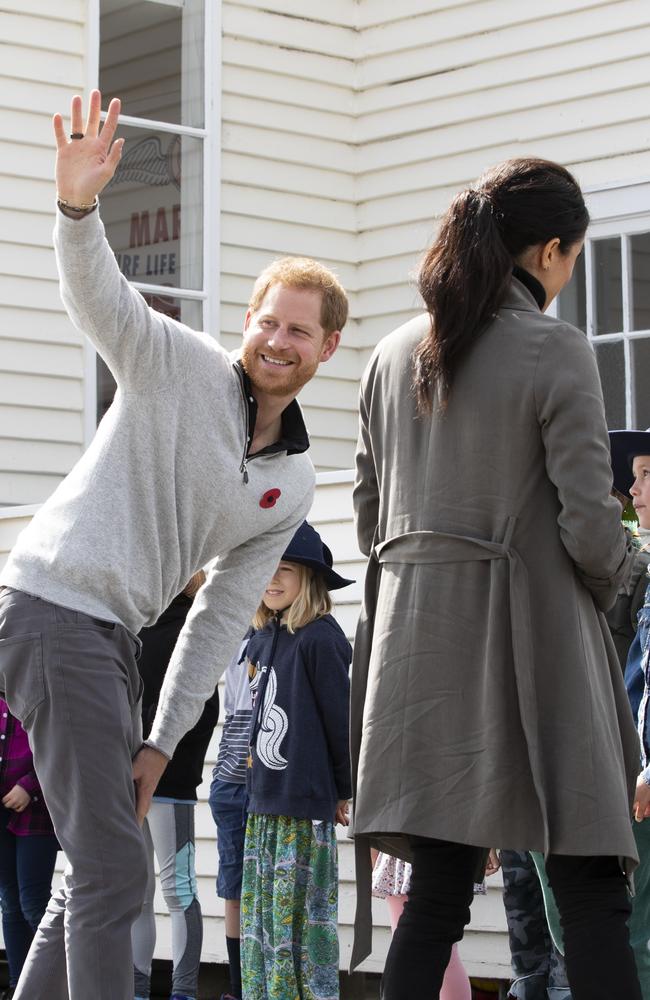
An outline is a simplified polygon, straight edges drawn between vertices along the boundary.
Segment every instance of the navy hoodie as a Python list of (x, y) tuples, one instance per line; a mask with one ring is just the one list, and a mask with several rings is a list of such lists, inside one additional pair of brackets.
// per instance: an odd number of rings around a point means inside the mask
[(334, 822), (337, 801), (351, 798), (351, 782), (348, 729), (349, 709), (349, 671), (351, 647), (340, 627), (331, 615), (326, 615), (291, 633), (274, 618), (250, 638), (247, 650), (253, 702), (251, 729), (251, 753), (248, 772), (249, 812)]

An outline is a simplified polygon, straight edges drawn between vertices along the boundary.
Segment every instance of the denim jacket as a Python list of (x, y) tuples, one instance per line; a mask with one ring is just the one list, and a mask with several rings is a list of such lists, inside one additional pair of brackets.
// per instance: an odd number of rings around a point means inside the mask
[(650, 583), (646, 590), (644, 604), (638, 613), (638, 629), (629, 651), (625, 673), (625, 682), (633, 713), (636, 719), (641, 745), (641, 762), (643, 778), (650, 785)]

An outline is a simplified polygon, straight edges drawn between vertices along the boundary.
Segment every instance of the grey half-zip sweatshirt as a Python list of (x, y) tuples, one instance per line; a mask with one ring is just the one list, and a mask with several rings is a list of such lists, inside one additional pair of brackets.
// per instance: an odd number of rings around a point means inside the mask
[(169, 666), (149, 743), (170, 757), (181, 736), (193, 726), (246, 631), (262, 593), (295, 530), (308, 513), (313, 499), (314, 471), (309, 456), (281, 451), (247, 458), (244, 477), (241, 463), (246, 454), (247, 405), (234, 359), (213, 339), (153, 310), (120, 273), (97, 211), (78, 221), (57, 214), (55, 241), (63, 301), (75, 326), (89, 337), (117, 380), (117, 394), (88, 449), (21, 534), (0, 576), (0, 583), (90, 615), (123, 623), (134, 634), (156, 620), (197, 569), (209, 565), (207, 581), (194, 601)]

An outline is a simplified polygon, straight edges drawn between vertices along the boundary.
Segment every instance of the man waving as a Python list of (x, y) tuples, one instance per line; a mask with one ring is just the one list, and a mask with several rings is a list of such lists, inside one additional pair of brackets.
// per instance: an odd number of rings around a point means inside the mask
[[(305, 258), (286, 258), (271, 265), (257, 279), (245, 320), (241, 356), (231, 356), (213, 340), (151, 309), (120, 273), (100, 221), (97, 197), (118, 166), (124, 141), (114, 140), (120, 105), (113, 99), (100, 129), (101, 96), (94, 90), (85, 127), (80, 97), (73, 98), (70, 137), (66, 136), (60, 114), (55, 116), (58, 203), (55, 242), (63, 300), (74, 324), (90, 338), (117, 380), (117, 393), (88, 450), (21, 535), (0, 577), (0, 690), (28, 732), (37, 771), (69, 869), (38, 930), (15, 996), (21, 1000), (133, 1000), (130, 924), (139, 911), (147, 874), (138, 818), (143, 818), (158, 780), (180, 737), (193, 725), (247, 627), (265, 583), (312, 502), (314, 474), (297, 392), (335, 352), (347, 314), (347, 297), (331, 271)], [(165, 683), (151, 737), (141, 750), (137, 632), (154, 621), (198, 568), (211, 565), (182, 632)]]

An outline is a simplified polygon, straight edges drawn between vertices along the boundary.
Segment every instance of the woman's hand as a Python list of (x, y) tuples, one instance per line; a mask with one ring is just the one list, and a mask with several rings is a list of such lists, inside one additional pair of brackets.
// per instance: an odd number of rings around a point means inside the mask
[(53, 116), (53, 127), (57, 146), (56, 179), (58, 197), (66, 201), (72, 206), (79, 207), (92, 204), (95, 197), (112, 179), (120, 159), (124, 143), (124, 139), (113, 140), (119, 117), (120, 101), (114, 98), (110, 103), (106, 119), (100, 132), (101, 94), (98, 90), (92, 90), (90, 98), (88, 115), (84, 129), (82, 113), (82, 99), (78, 95), (71, 99), (71, 134), (82, 134), (83, 138), (69, 139), (66, 134), (61, 113)]
[(335, 823), (337, 823), (345, 826), (349, 825), (349, 800), (338, 800), (335, 816)]
[(31, 803), (31, 796), (21, 785), (17, 784), (2, 798), (2, 802), (5, 807), (19, 813), (23, 811)]
[(641, 774), (637, 780), (636, 790), (633, 807), (633, 815), (637, 822), (640, 822), (646, 818), (650, 818), (650, 785), (647, 784)]
[(489, 852), (485, 870), (485, 876), (488, 877), (495, 874), (501, 868), (500, 860), (496, 849), (492, 848)]

